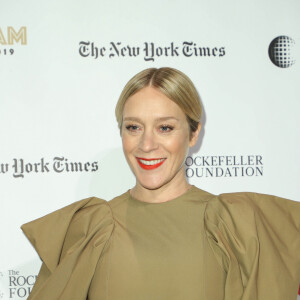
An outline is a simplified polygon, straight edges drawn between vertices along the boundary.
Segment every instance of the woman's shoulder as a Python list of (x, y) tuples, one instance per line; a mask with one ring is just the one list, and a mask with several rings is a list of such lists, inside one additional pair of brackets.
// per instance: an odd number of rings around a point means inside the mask
[(108, 204), (106, 200), (96, 197), (90, 197), (72, 203), (56, 210), (36, 219), (22, 225), (21, 227), (25, 234), (29, 238), (35, 233), (46, 230), (49, 228), (59, 227), (63, 230), (67, 227), (72, 223), (76, 222), (81, 219), (85, 218), (91, 219), (91, 220), (96, 218), (95, 213), (99, 214), (104, 217), (111, 217), (111, 211)]
[[(245, 295), (245, 299), (270, 298), (275, 299), (274, 295), (280, 299), (287, 299), (286, 295), (296, 295), (296, 291), (299, 285), (300, 267), (299, 251), (300, 247), (300, 202), (290, 200), (276, 196), (246, 192), (244, 193), (226, 193), (212, 198), (207, 205), (205, 215), (205, 228), (208, 241), (217, 260), (227, 273), (228, 283), (228, 289), (239, 290), (241, 295)], [(273, 286), (276, 286), (276, 291), (266, 289), (266, 282), (274, 282)], [(278, 278), (278, 271), (281, 272)]]
[[(107, 201), (96, 197), (89, 197), (66, 206), (37, 219), (22, 225), (21, 228), (26, 236), (29, 240), (49, 269), (53, 270), (58, 264), (63, 255), (75, 245), (82, 243), (88, 242), (88, 236), (97, 234), (100, 239), (108, 238), (110, 234), (108, 234), (112, 229), (114, 223), (112, 213)], [(97, 239), (95, 242), (95, 246), (97, 246)]]
[(236, 192), (234, 193), (224, 193), (214, 197), (209, 201), (208, 206), (208, 212), (217, 211), (215, 212), (232, 213), (236, 213), (240, 217), (251, 214), (262, 215), (272, 215), (273, 219), (278, 214), (282, 215), (286, 214), (290, 215), (295, 215), (295, 217), (299, 218), (300, 208), (300, 202), (291, 200), (284, 198), (272, 195), (265, 194), (252, 192)]
[(116, 196), (110, 200), (109, 199), (108, 204), (112, 209), (125, 201), (130, 197), (130, 191), (128, 190), (123, 193), (117, 196)]
[(294, 201), (280, 197), (264, 194), (249, 192), (239, 192), (237, 193), (229, 193), (221, 194), (211, 199), (208, 203), (205, 214), (205, 222), (207, 231), (212, 238), (218, 240), (217, 236), (221, 235), (232, 244), (236, 244), (237, 241), (244, 245), (254, 240), (267, 241), (279, 249), (283, 245), (289, 245), (289, 250), (296, 256), (300, 248), (300, 202)]
[[(265, 222), (265, 226), (272, 224), (272, 226), (275, 226), (279, 231), (282, 224), (281, 222), (293, 224), (300, 230), (300, 202), (291, 200), (277, 196), (251, 192), (239, 192), (235, 193), (227, 193), (221, 194), (210, 199), (207, 206), (206, 213), (206, 217), (211, 221), (219, 223), (222, 220), (226, 220), (227, 223), (231, 224), (235, 223), (236, 224), (255, 224)], [(256, 230), (254, 225), (252, 230)], [(266, 220), (269, 220), (268, 225)]]

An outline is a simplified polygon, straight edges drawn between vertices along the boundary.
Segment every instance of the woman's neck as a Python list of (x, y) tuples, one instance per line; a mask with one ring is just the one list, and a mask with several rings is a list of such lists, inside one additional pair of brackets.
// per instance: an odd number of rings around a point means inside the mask
[(156, 189), (148, 189), (137, 183), (135, 187), (130, 190), (130, 192), (131, 196), (138, 200), (145, 202), (156, 203), (164, 202), (169, 201), (178, 197), (188, 191), (191, 187), (191, 186), (186, 180), (182, 180), (179, 182), (170, 182)]

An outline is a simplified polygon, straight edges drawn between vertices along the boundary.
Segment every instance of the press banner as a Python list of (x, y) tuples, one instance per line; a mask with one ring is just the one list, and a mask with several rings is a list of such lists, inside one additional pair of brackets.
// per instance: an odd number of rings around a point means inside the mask
[(191, 184), (215, 194), (228, 192), (249, 191), (275, 195), (299, 201), (300, 162), (298, 158), (300, 146), (300, 129), (299, 125), (300, 97), (300, 20), (298, 15), (300, 4), (299, 0), (273, 1), (271, 6), (268, 1), (206, 1), (202, 0), (178, 1), (120, 1), (89, 0), (76, 2), (68, 0), (36, 1), (0, 0), (0, 141), (0, 218), (1, 222), (0, 299), (27, 299), (42, 263), (20, 229), (21, 225), (80, 199), (95, 196), (108, 200), (130, 189), (136, 182), (124, 158), (119, 132), (114, 115), (114, 108), (123, 87), (132, 76), (145, 68), (169, 66), (181, 70), (191, 78), (199, 92), (204, 109), (201, 137), (198, 143), (190, 152), (185, 162), (186, 176)]

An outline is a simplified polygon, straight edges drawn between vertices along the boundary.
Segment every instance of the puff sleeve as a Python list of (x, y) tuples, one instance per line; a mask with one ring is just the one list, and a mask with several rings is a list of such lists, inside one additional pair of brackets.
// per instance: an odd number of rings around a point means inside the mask
[(233, 194), (223, 194), (208, 201), (205, 217), (206, 230), (209, 243), (219, 263), (226, 273), (225, 294), (225, 300), (296, 300), (300, 279), (300, 202), (293, 201), (273, 196), (251, 193), (237, 193)]
[(112, 233), (114, 225), (113, 219), (110, 208), (105, 200), (94, 198), (89, 198), (74, 203), (38, 219), (23, 225), (21, 228), (39, 255), (43, 263), (39, 275), (28, 300), (56, 300), (61, 299), (84, 300), (87, 298), (88, 289), (97, 263), (106, 244)]

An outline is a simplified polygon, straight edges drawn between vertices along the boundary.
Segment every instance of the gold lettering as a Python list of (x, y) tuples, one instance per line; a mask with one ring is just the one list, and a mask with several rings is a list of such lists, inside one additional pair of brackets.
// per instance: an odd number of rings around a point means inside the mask
[(0, 27), (0, 44), (2, 45), (6, 45), (7, 43), (5, 39), (2, 31)]
[(8, 44), (11, 45), (15, 42), (19, 42), (21, 39), (21, 44), (24, 45), (28, 44), (27, 43), (27, 34), (26, 27), (21, 27), (19, 31), (17, 32), (15, 31), (13, 27), (9, 26), (7, 30), (8, 34)]

